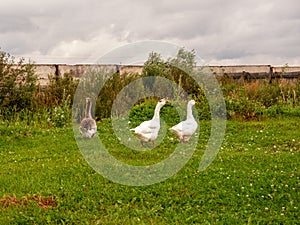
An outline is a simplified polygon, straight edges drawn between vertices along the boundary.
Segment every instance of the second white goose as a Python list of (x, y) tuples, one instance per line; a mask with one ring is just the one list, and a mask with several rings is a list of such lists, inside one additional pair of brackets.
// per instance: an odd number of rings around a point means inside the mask
[(190, 100), (187, 105), (187, 119), (174, 126), (170, 128), (170, 131), (174, 134), (179, 138), (180, 142), (184, 142), (183, 143), (190, 140), (191, 136), (194, 134), (197, 129), (198, 125), (192, 113), (192, 107), (197, 103), (193, 100)]

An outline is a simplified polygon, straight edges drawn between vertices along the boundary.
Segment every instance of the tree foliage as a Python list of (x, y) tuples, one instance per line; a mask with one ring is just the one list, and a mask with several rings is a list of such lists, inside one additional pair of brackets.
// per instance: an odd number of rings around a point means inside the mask
[(188, 51), (183, 48), (178, 50), (176, 57), (167, 59), (167, 60), (162, 59), (161, 55), (157, 53), (153, 52), (150, 53), (147, 60), (144, 64), (143, 72), (142, 76), (153, 76), (151, 82), (144, 87), (153, 88), (155, 81), (155, 77), (160, 76), (164, 77), (170, 80), (175, 82), (179, 87), (184, 89), (187, 93), (192, 94), (196, 94), (199, 88), (198, 86), (191, 76), (194, 71), (196, 65), (195, 56), (195, 50)]

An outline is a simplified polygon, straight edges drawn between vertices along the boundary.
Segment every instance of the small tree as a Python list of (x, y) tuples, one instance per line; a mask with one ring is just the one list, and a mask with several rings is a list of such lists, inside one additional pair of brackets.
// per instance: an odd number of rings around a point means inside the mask
[(36, 85), (37, 77), (35, 73), (35, 66), (30, 62), (24, 63), (26, 59), (22, 58), (17, 62), (15, 62), (15, 58), (8, 53), (0, 50), (0, 108), (13, 108), (18, 111), (25, 108), (30, 108), (32, 104), (33, 95), (37, 87)]
[(66, 103), (64, 102), (66, 98), (70, 98), (70, 105), (68, 106), (71, 106), (78, 83), (78, 80), (74, 79), (70, 73), (67, 73), (63, 76), (49, 75), (48, 77), (49, 83), (46, 88), (43, 92), (45, 96), (44, 97), (44, 103), (46, 107), (54, 107), (58, 105), (62, 105)]
[(183, 48), (180, 48), (175, 58), (170, 58), (167, 63), (169, 66), (168, 78), (174, 80), (181, 87), (190, 94), (195, 94), (197, 93), (199, 88), (195, 81), (191, 76), (191, 75), (194, 71), (195, 65), (196, 67), (195, 56), (195, 52), (194, 50), (190, 51), (188, 51)]
[[(143, 72), (142, 76), (153, 76), (152, 80), (146, 84), (143, 85), (149, 89), (153, 90), (153, 86), (155, 83), (155, 76), (161, 76), (175, 82), (180, 87), (190, 94), (195, 94), (199, 91), (199, 87), (190, 75), (194, 72), (194, 69), (196, 65), (195, 58), (195, 50), (188, 51), (183, 48), (179, 49), (177, 55), (173, 58), (169, 58), (166, 62), (162, 59), (160, 54), (153, 52), (150, 53), (148, 59), (144, 64)], [(173, 91), (176, 93), (176, 90)]]
[(145, 80), (144, 81), (144, 86), (146, 90), (153, 90), (155, 82), (155, 77), (158, 76), (166, 76), (166, 64), (159, 53), (151, 52), (148, 57), (147, 61), (144, 64), (144, 66), (142, 74), (143, 77), (150, 77), (149, 79)]

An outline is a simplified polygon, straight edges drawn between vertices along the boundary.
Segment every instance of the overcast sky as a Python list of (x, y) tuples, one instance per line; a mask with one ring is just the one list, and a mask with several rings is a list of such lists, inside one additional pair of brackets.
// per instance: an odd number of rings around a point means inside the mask
[(119, 47), (125, 44), (148, 40), (166, 41), (195, 51), (207, 64), (216, 65), (250, 64), (293, 65), (300, 65), (300, 0), (294, 0), (196, 0), (188, 0), (184, 1), (174, 0), (53, 0), (41, 0), (0, 0), (0, 46), (2, 51), (8, 52), (12, 55), (29, 58), (37, 63), (67, 63), (76, 64), (96, 62), (99, 57), (115, 48)]

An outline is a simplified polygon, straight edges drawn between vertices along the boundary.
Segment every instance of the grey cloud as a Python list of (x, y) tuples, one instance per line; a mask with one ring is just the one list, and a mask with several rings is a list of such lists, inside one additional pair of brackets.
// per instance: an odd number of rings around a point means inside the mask
[[(300, 4), (297, 0), (278, 1), (268, 0), (264, 1), (252, 0), (241, 1), (203, 0), (177, 1), (165, 0), (159, 1), (137, 0), (123, 1), (119, 0), (109, 1), (92, 0), (88, 1), (50, 1), (46, 3), (39, 1), (29, 1), (21, 3), (13, 3), (0, 9), (0, 39), (1, 47), (13, 53), (26, 54), (36, 51), (46, 55), (63, 42), (67, 43), (77, 39), (87, 43), (91, 42), (99, 33), (104, 32), (114, 37), (121, 42), (131, 42), (143, 40), (175, 40), (182, 45), (199, 52), (205, 57), (219, 59), (242, 59), (250, 56), (265, 55), (271, 58), (279, 55), (288, 60), (299, 56), (300, 46), (300, 18), (299, 14)], [(8, 16), (4, 16), (1, 12), (8, 12)]]
[(0, 33), (2, 34), (12, 32), (29, 32), (33, 30), (34, 29), (34, 25), (30, 20), (29, 18), (20, 17), (16, 16), (4, 16), (2, 15), (0, 19), (1, 19), (0, 28)]

